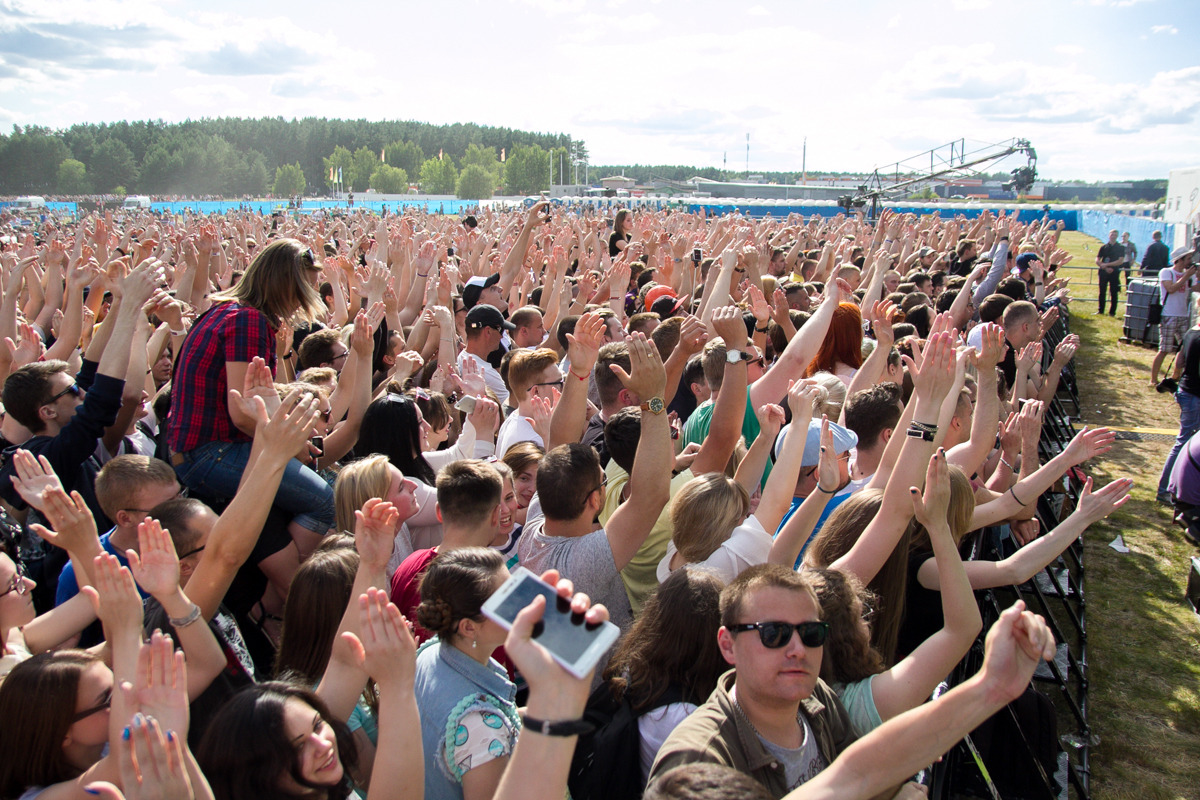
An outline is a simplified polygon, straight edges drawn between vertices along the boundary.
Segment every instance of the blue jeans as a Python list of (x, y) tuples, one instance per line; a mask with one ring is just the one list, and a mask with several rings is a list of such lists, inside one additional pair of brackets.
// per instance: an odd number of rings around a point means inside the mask
[[(211, 442), (187, 452), (183, 463), (176, 466), (176, 473), (181, 482), (190, 489), (210, 496), (232, 498), (236, 493), (252, 447), (251, 442)], [(307, 530), (322, 534), (326, 533), (335, 523), (335, 511), (333, 490), (328, 483), (310, 468), (293, 457), (287, 465), (273, 504), (293, 515), (293, 522)]]
[(1157, 490), (1160, 493), (1168, 491), (1168, 486), (1176, 459), (1184, 446), (1200, 427), (1200, 397), (1179, 389), (1175, 394), (1176, 401), (1180, 406), (1180, 431), (1167, 459)]

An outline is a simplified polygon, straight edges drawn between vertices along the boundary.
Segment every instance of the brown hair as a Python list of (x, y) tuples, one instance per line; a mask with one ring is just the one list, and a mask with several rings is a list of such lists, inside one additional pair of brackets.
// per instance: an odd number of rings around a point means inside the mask
[(25, 427), (32, 433), (37, 434), (45, 430), (45, 426), (39, 415), (39, 409), (50, 402), (52, 376), (58, 373), (69, 373), (68, 363), (60, 360), (49, 360), (27, 364), (12, 372), (5, 381), (0, 398), (8, 415)]
[(279, 648), (275, 661), (276, 678), (307, 686), (314, 685), (319, 682), (328, 664), (336, 633), (351, 597), (352, 587), (361, 559), (352, 545), (316, 550), (296, 571), (284, 606)]
[(684, 567), (675, 571), (649, 596), (638, 618), (619, 643), (605, 671), (605, 677), (616, 699), (628, 698), (636, 713), (656, 707), (659, 698), (673, 685), (682, 688), (685, 701), (697, 705), (702, 704), (716, 686), (717, 678), (728, 669), (717, 643), (717, 630), (720, 625), (720, 594), (725, 584), (709, 570)]
[(0, 796), (16, 798), (32, 786), (47, 786), (74, 778), (83, 772), (70, 764), (63, 749), (63, 742), (73, 724), (80, 680), (85, 670), (102, 660), (83, 649), (39, 653), (16, 665), (0, 685), (0, 743)]
[(503, 556), (495, 549), (480, 547), (468, 547), (453, 550), (436, 556), (422, 575), (419, 586), (421, 602), (416, 611), (417, 620), (422, 627), (434, 634), (444, 642), (451, 643), (456, 636), (459, 622), (464, 619), (478, 620), (482, 605), (495, 590), (496, 576), (505, 565)]
[(239, 282), (229, 289), (210, 295), (214, 302), (232, 301), (256, 309), (265, 315), (273, 328), (295, 314), (310, 322), (325, 314), (326, 308), (317, 288), (312, 285), (311, 276), (321, 269), (313, 251), (298, 240), (286, 238), (276, 240), (259, 251)]
[(461, 459), (450, 463), (439, 472), (436, 482), (437, 501), (443, 522), (454, 525), (467, 526), (486, 525), (489, 517), (501, 502), (502, 480), (498, 471), (489, 464), (482, 461)]
[(822, 619), (830, 623), (830, 634), (826, 642), (821, 668), (821, 678), (828, 683), (852, 683), (882, 672), (887, 668), (883, 659), (864, 634), (855, 613), (856, 609), (861, 613), (874, 599), (873, 595), (855, 576), (837, 569), (808, 570), (807, 574), (819, 600)]
[(819, 610), (819, 602), (806, 574), (779, 564), (759, 564), (751, 566), (744, 570), (722, 591), (720, 599), (721, 620), (722, 626), (728, 629), (740, 622), (741, 609), (747, 595), (758, 588), (779, 588), (806, 594), (811, 598), (815, 607)]
[(156, 485), (179, 485), (175, 471), (169, 464), (159, 459), (147, 456), (130, 454), (117, 456), (106, 463), (95, 477), (94, 489), (97, 500), (108, 519), (116, 520), (118, 510), (130, 507), (136, 493), (144, 487)]

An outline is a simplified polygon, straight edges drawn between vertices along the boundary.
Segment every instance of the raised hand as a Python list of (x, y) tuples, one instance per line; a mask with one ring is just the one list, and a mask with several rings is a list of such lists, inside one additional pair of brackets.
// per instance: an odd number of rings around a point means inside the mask
[(544, 442), (549, 441), (552, 416), (554, 407), (560, 395), (559, 391), (553, 390), (553, 398), (531, 396), (532, 416), (527, 417), (534, 429)]
[(604, 344), (604, 336), (606, 327), (605, 320), (596, 314), (590, 312), (580, 316), (573, 333), (567, 333), (568, 347), (568, 355), (572, 372), (578, 374), (588, 374), (594, 368), (600, 347)]
[(822, 415), (820, 431), (820, 447), (817, 471), (817, 490), (829, 496), (837, 491), (841, 482), (840, 469), (838, 463), (838, 456), (835, 450), (828, 416)]
[(927, 470), (923, 497), (918, 486), (910, 486), (910, 490), (915, 517), (928, 531), (946, 525), (951, 491), (949, 473), (944, 449), (940, 447), (930, 460)]
[(786, 420), (786, 416), (782, 407), (776, 404), (766, 403), (754, 411), (760, 426), (760, 435), (766, 435), (771, 441), (775, 439)]
[[(619, 365), (611, 364), (610, 368), (627, 390), (645, 400), (654, 397), (661, 397), (665, 389), (666, 377), (665, 369), (656, 347), (641, 333), (634, 333), (628, 340), (629, 351), (631, 362), (631, 373), (627, 373)], [(576, 369), (572, 360), (572, 370)]]
[(1085, 426), (1064, 449), (1063, 453), (1073, 466), (1105, 453), (1111, 449), (1116, 438), (1115, 432), (1103, 427), (1091, 429)]
[(352, 632), (342, 633), (344, 640), (349, 644), (356, 662), (379, 686), (382, 691), (403, 691), (406, 687), (411, 689), (415, 673), (416, 644), (406, 621), (395, 605), (389, 602), (387, 592), (372, 588), (359, 597), (361, 639)]
[(758, 285), (751, 284), (747, 293), (747, 297), (751, 311), (760, 327), (769, 319), (770, 313), (770, 306)]
[(996, 623), (990, 628), (985, 641), (984, 663), (980, 673), (981, 678), (998, 699), (1005, 701), (1015, 698), (1025, 691), (1039, 662), (1053, 659), (1056, 651), (1054, 639), (1043, 618), (1025, 610), (1025, 603), (1019, 599), (1014, 605), (1002, 612)]
[(139, 524), (138, 531), (139, 551), (128, 549), (126, 555), (130, 565), (130, 569), (139, 586), (157, 599), (171, 596), (179, 588), (180, 580), (179, 559), (168, 531), (162, 528), (158, 520), (148, 519)]
[(1123, 478), (1113, 481), (1096, 492), (1092, 492), (1092, 481), (1090, 477), (1086, 480), (1074, 514), (1078, 514), (1090, 524), (1098, 521), (1108, 516), (1128, 500), (1133, 484), (1131, 479)]
[(115, 800), (192, 800), (195, 796), (187, 768), (184, 739), (173, 731), (165, 730), (158, 720), (138, 712), (127, 726), (116, 754), (124, 792), (108, 782), (96, 782), (84, 787), (88, 793)]
[(254, 397), (256, 423), (255, 438), (262, 437), (265, 445), (264, 453), (292, 456), (306, 446), (319, 412), (319, 402), (313, 395), (293, 390), (274, 413), (268, 419), (265, 406), (260, 398)]
[(274, 385), (274, 379), (264, 360), (256, 355), (249, 364), (246, 370), (241, 391), (231, 389), (230, 394), (241, 406), (247, 417), (256, 417), (255, 397), (261, 400), (268, 416), (275, 413), (281, 402)]
[(733, 305), (720, 308), (714, 310), (711, 319), (711, 324), (717, 335), (723, 339), (727, 350), (734, 350), (745, 351), (748, 341), (748, 336), (741, 309)]
[(62, 489), (62, 484), (45, 456), (34, 457), (28, 450), (18, 449), (12, 456), (14, 474), (10, 478), (14, 487), (24, 502), (40, 511), (44, 511), (45, 503), (43, 497), (46, 491), (53, 488)]
[[(185, 658), (182, 650), (176, 651), (171, 637), (156, 630), (147, 642), (143, 642), (139, 650), (137, 669), (137, 683), (132, 688), (134, 704), (127, 706), (131, 708), (140, 708), (142, 714), (156, 718), (167, 731), (186, 737), (189, 725), (189, 706), (187, 687)], [(121, 688), (129, 687), (128, 682)]]
[(360, 510), (355, 510), (355, 547), (363, 563), (379, 568), (385, 568), (393, 553), (395, 536), (401, 522), (399, 512), (393, 504), (378, 498), (371, 498), (366, 501)]
[(708, 339), (708, 328), (699, 318), (692, 316), (684, 317), (680, 329), (680, 338), (677, 346), (685, 355), (690, 356), (701, 351)]
[(108, 553), (103, 553), (94, 557), (92, 575), (94, 585), (81, 587), (81, 592), (87, 596), (104, 628), (107, 640), (116, 640), (118, 631), (136, 631), (140, 638), (143, 622), (143, 604), (130, 571), (119, 563), (116, 557)]
[(42, 493), (43, 504), (41, 510), (50, 524), (54, 527), (54, 532), (36, 523), (29, 526), (37, 535), (46, 541), (72, 553), (91, 552), (94, 545), (98, 545), (98, 534), (93, 515), (78, 492), (72, 492), (70, 496), (59, 486), (51, 486)]
[(474, 359), (467, 358), (463, 360), (460, 369), (460, 379), (467, 393), (478, 398), (485, 398), (487, 385), (481, 369)]

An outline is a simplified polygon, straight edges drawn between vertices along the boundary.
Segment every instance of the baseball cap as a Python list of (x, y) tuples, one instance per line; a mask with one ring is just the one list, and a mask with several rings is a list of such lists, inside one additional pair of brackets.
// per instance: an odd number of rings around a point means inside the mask
[(486, 327), (492, 327), (498, 330), (515, 330), (516, 326), (505, 319), (499, 310), (493, 306), (486, 304), (482, 304), (473, 307), (468, 311), (465, 324), (468, 329), (480, 329)]
[[(818, 465), (820, 450), (820, 438), (821, 420), (814, 419), (810, 421), (808, 433), (805, 443), (801, 467), (811, 467)], [(858, 444), (858, 436), (854, 432), (834, 422), (830, 422), (829, 425), (832, 435), (835, 454), (840, 454), (848, 451)], [(791, 427), (790, 423), (782, 428), (775, 442), (774, 454), (777, 461), (787, 434)]]
[(660, 319), (666, 320), (674, 316), (679, 316), (680, 312), (684, 305), (684, 300), (677, 298), (673, 295), (666, 295), (664, 294), (652, 303), (649, 310), (659, 315)]
[(476, 305), (479, 301), (481, 294), (484, 289), (497, 284), (500, 278), (499, 272), (485, 278), (485, 277), (478, 276), (470, 278), (466, 283), (462, 292), (462, 299), (465, 307), (469, 309)]
[(1030, 262), (1040, 260), (1036, 253), (1029, 252), (1019, 255), (1016, 259), (1017, 271), (1022, 272), (1030, 268)]
[(652, 288), (646, 293), (645, 300), (645, 305), (647, 309), (651, 308), (657, 300), (664, 296), (675, 298), (676, 294), (669, 286), (661, 285), (657, 285)]

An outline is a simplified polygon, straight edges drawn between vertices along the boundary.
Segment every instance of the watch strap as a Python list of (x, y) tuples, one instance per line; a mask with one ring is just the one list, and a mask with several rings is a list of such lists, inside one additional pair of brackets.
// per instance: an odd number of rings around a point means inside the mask
[(520, 716), (524, 730), (531, 731), (547, 736), (560, 737), (570, 737), (589, 733), (595, 730), (595, 725), (583, 719), (555, 721), (542, 720), (524, 714)]

